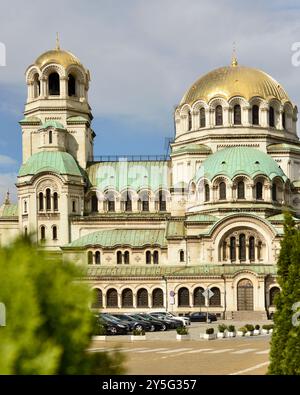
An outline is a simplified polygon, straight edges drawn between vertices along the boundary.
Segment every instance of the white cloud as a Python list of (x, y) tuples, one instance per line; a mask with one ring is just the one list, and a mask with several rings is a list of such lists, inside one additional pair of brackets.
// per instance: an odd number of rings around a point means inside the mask
[(12, 203), (16, 203), (17, 199), (17, 190), (15, 184), (17, 180), (17, 174), (15, 173), (4, 173), (0, 174), (0, 205), (3, 203), (7, 192), (8, 190), (10, 194), (10, 200)]

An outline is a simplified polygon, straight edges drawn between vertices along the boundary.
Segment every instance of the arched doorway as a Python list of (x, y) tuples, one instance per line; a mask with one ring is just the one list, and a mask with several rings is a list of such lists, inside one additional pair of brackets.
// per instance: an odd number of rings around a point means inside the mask
[(253, 286), (252, 282), (248, 279), (243, 279), (238, 282), (237, 289), (237, 310), (240, 311), (253, 311)]

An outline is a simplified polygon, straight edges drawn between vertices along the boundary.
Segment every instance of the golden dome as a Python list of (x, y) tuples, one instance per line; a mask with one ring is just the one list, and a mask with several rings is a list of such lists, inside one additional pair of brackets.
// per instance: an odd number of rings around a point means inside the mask
[(200, 78), (190, 87), (181, 100), (180, 105), (187, 104), (191, 105), (198, 100), (202, 100), (208, 102), (215, 97), (223, 97), (227, 100), (235, 96), (242, 96), (248, 101), (253, 97), (257, 96), (267, 100), (275, 98), (282, 102), (290, 101), (288, 95), (278, 82), (266, 73), (260, 70), (238, 65), (236, 59), (235, 59), (230, 66), (218, 68), (206, 74)]
[(58, 49), (50, 50), (42, 54), (36, 59), (35, 64), (36, 65), (41, 69), (42, 68), (46, 65), (51, 63), (55, 63), (59, 64), (65, 68), (66, 68), (71, 65), (78, 65), (82, 67), (82, 65), (78, 58), (70, 52), (56, 48)]

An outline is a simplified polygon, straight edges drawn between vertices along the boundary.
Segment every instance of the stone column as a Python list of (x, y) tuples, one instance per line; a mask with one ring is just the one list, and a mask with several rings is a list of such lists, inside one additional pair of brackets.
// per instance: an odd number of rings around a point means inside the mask
[(60, 96), (65, 98), (66, 97), (68, 96), (68, 77), (60, 77)]
[(266, 106), (261, 106), (260, 109), (260, 125), (263, 127), (268, 127), (268, 107)]
[(122, 307), (121, 302), (121, 294), (122, 293), (118, 292), (118, 308), (121, 308)]
[(199, 111), (192, 111), (192, 130), (196, 130), (199, 129), (200, 125), (200, 116)]
[(243, 106), (242, 109), (242, 125), (245, 126), (250, 126), (250, 114), (251, 106)]
[(228, 106), (224, 106), (223, 109), (223, 125), (226, 126), (230, 126), (230, 122), (229, 117), (230, 113), (229, 108)]
[(40, 88), (41, 90), (40, 94), (41, 98), (46, 98), (48, 96), (48, 92), (47, 79), (46, 77), (41, 77), (40, 80)]

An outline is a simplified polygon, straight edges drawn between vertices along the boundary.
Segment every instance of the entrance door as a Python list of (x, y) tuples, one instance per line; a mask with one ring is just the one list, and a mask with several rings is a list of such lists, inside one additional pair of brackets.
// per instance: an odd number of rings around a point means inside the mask
[(253, 311), (253, 286), (251, 281), (247, 279), (244, 279), (239, 281), (237, 288), (237, 310), (242, 311)]

